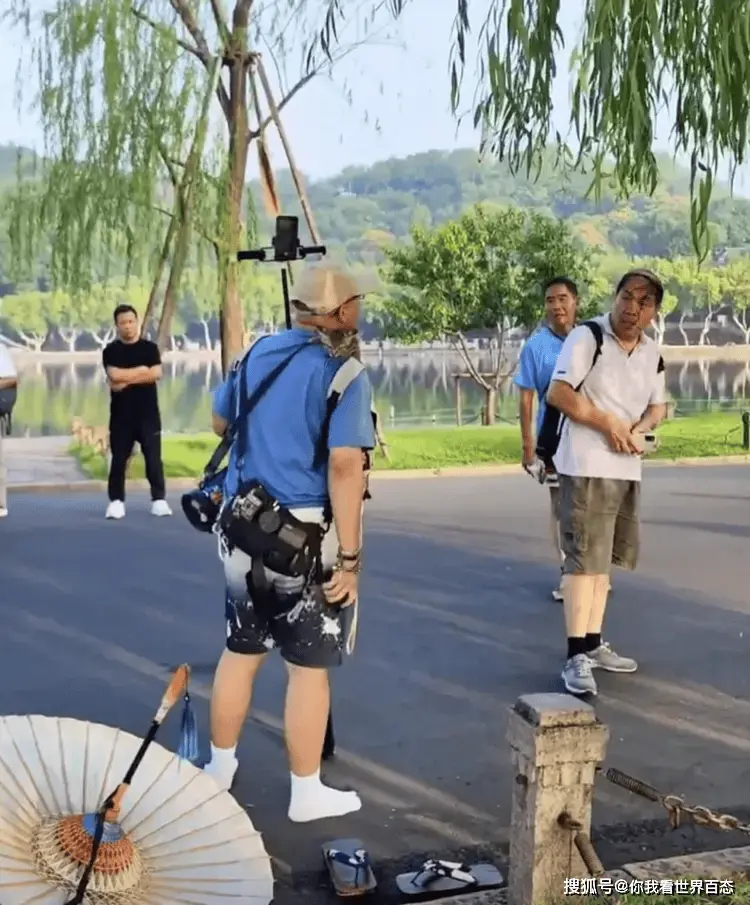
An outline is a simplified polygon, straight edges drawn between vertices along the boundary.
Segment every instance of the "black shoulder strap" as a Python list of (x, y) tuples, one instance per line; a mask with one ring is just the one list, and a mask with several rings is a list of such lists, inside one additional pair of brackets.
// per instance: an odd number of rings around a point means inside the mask
[(600, 324), (597, 321), (591, 320), (583, 323), (591, 332), (594, 337), (596, 345), (591, 365), (586, 375), (576, 388), (576, 392), (578, 392), (596, 364), (602, 352), (603, 340), (603, 332)]

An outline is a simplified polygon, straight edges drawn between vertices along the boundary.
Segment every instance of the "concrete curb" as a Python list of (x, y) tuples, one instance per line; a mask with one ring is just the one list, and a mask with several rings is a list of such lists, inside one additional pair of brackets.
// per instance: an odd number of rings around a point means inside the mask
[[(747, 873), (750, 868), (750, 847), (739, 847), (728, 849), (642, 862), (627, 863), (620, 869), (606, 872), (604, 877), (613, 881), (638, 882), (642, 883), (646, 880), (676, 880), (686, 878), (704, 880), (731, 880), (738, 875)], [(506, 905), (508, 893), (507, 888), (496, 889), (447, 897), (439, 900), (454, 905)], [(564, 890), (560, 890), (560, 898), (564, 898)]]
[[(427, 479), (445, 477), (496, 477), (525, 474), (520, 465), (490, 465), (486, 466), (460, 466), (430, 469), (390, 470), (374, 471), (371, 478), (375, 481)], [(73, 482), (49, 482), (8, 484), (8, 492), (15, 494), (37, 494), (67, 492), (97, 493), (107, 491), (107, 482), (100, 480), (81, 479)], [(698, 466), (703, 467), (725, 465), (750, 465), (750, 455), (697, 458), (684, 458), (672, 460), (655, 460), (644, 463), (647, 468), (686, 466)], [(182, 492), (196, 487), (196, 478), (174, 478), (167, 481), (169, 490)], [(129, 490), (136, 492), (150, 489), (145, 479), (134, 479), (127, 482)]]

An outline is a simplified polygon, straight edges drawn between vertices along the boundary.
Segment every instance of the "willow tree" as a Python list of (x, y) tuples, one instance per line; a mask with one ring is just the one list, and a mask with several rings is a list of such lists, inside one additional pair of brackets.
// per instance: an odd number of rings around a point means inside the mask
[[(52, 0), (39, 16), (37, 0), (11, 0), (0, 21), (25, 27), (31, 63), (38, 67), (40, 89), (36, 101), (45, 133), (45, 167), (40, 179), (18, 185), (14, 201), (11, 234), (14, 262), (29, 265), (42, 238), (53, 236), (51, 275), (55, 285), (75, 293), (112, 274), (152, 267), (156, 287), (170, 259), (174, 273), (200, 255), (200, 245), (207, 243), (218, 259), (222, 355), (225, 365), (240, 351), (244, 330), (235, 252), (245, 244), (246, 176), (251, 144), (261, 142), (271, 119), (253, 108), (251, 82), (263, 51), (277, 75), (279, 111), (317, 74), (376, 33), (375, 15), (381, 4), (346, 10), (351, 41), (327, 10), (327, 0), (233, 0), (230, 12), (222, 0)], [(204, 93), (217, 59), (220, 69), (207, 118), (215, 127), (196, 173), (191, 173)], [(189, 217), (196, 221), (195, 242), (190, 244)], [(167, 285), (167, 299), (177, 296), (173, 278)], [(288, 70), (299, 55), (299, 71), (289, 79)], [(22, 72), (21, 84), (29, 84), (28, 72)], [(162, 317), (160, 336), (167, 329)]]

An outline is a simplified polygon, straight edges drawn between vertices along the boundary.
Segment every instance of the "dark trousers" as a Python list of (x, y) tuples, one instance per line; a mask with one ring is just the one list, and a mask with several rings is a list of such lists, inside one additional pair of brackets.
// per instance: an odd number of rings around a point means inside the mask
[(114, 420), (110, 422), (110, 442), (111, 462), (108, 483), (108, 493), (110, 501), (125, 500), (125, 484), (127, 463), (133, 451), (135, 443), (139, 444), (144, 458), (146, 476), (150, 486), (152, 500), (165, 499), (166, 494), (164, 472), (161, 451), (161, 426), (158, 422), (148, 421)]

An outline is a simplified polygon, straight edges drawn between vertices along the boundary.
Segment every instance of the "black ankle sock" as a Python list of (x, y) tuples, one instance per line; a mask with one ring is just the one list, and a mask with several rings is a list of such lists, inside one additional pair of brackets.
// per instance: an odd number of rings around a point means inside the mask
[(588, 649), (587, 642), (585, 637), (570, 637), (567, 639), (568, 649), (568, 659), (578, 655), (587, 653)]
[(601, 633), (590, 633), (585, 636), (586, 649), (585, 652), (587, 653), (595, 650), (601, 646)]

